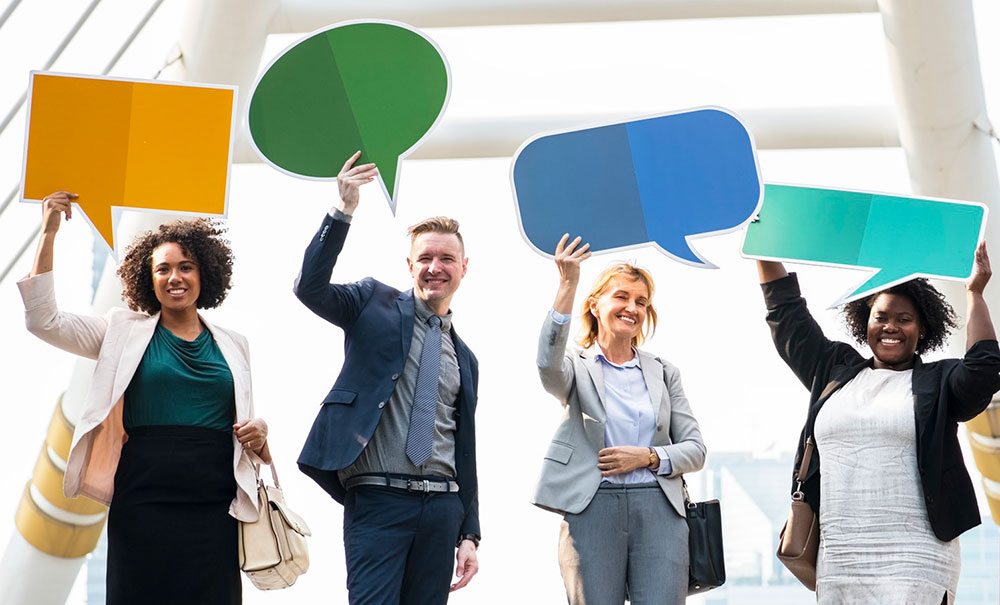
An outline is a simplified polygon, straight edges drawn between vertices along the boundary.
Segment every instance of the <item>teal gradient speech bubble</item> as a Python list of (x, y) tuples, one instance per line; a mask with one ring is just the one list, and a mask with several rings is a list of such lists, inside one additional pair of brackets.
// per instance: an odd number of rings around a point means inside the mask
[(438, 122), (448, 102), (450, 91), (450, 68), (440, 48), (422, 32), (406, 24), (387, 21), (348, 21), (311, 33), (284, 50), (264, 71), (253, 88), (247, 115), (250, 137), (257, 153), (273, 167), (297, 177), (320, 180), (334, 180), (345, 160), (358, 150), (363, 152), (357, 164), (373, 162), (378, 166), (380, 183), (394, 214), (399, 190), (399, 164)]
[(742, 252), (746, 257), (877, 270), (871, 277), (835, 302), (834, 306), (860, 298), (916, 277), (962, 280), (969, 278), (973, 269), (975, 250), (984, 233), (988, 209), (979, 203), (929, 198), (912, 198), (877, 193), (767, 184), (758, 219), (747, 227)]

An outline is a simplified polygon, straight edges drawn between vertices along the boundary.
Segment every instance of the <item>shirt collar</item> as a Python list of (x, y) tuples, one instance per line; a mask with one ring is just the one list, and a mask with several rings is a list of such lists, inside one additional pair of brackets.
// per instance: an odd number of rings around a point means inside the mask
[[(423, 299), (418, 296), (414, 296), (415, 310), (415, 315), (416, 321), (427, 324), (428, 320), (433, 313), (431, 309)], [(444, 333), (451, 329), (452, 315), (450, 308), (444, 316), (439, 316), (441, 320), (441, 329)]]
[(632, 346), (633, 358), (621, 364), (617, 364), (612, 362), (606, 358), (601, 349), (600, 346), (596, 346), (595, 359), (598, 359), (604, 363), (617, 368), (632, 368), (640, 366), (638, 352), (636, 348)]

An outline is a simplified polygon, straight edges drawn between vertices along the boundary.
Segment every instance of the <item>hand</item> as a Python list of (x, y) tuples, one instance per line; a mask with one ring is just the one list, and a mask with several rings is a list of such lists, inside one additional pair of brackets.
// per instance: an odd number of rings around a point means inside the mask
[(475, 544), (470, 540), (461, 540), (456, 557), (457, 562), (455, 575), (461, 579), (450, 587), (450, 593), (464, 587), (468, 584), (479, 569)]
[(981, 241), (977, 247), (975, 254), (974, 264), (972, 276), (967, 283), (967, 290), (971, 292), (979, 295), (983, 294), (984, 289), (991, 277), (992, 273), (991, 269), (985, 241)]
[(42, 221), (42, 233), (53, 234), (57, 232), (60, 226), (61, 220), (61, 214), (65, 214), (67, 220), (71, 219), (72, 215), (72, 202), (78, 198), (77, 194), (64, 191), (58, 191), (43, 198), (42, 205), (43, 216)]
[(591, 256), (589, 242), (579, 246), (582, 239), (579, 235), (567, 244), (570, 235), (566, 233), (562, 237), (557, 245), (555, 253), (555, 262), (558, 268), (562, 282), (576, 286), (579, 280), (581, 262)]
[(601, 476), (608, 476), (625, 473), (649, 466), (650, 456), (648, 447), (626, 446), (618, 446), (603, 449), (598, 452), (598, 467), (601, 471)]
[(252, 418), (232, 425), (234, 432), (238, 440), (244, 449), (255, 453), (259, 455), (266, 444), (268, 428), (265, 422), (259, 418)]
[(341, 201), (341, 211), (350, 216), (356, 208), (359, 201), (359, 187), (373, 180), (378, 173), (374, 163), (353, 166), (361, 154), (360, 149), (347, 160), (338, 174), (337, 179), (339, 194)]

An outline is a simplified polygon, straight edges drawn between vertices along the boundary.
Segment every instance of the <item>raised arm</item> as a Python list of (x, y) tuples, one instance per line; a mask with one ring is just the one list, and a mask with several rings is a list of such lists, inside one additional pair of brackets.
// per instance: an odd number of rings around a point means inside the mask
[(827, 373), (834, 363), (851, 363), (863, 359), (858, 352), (848, 344), (832, 341), (825, 337), (820, 327), (813, 318), (800, 294), (796, 275), (787, 273), (782, 263), (769, 261), (757, 261), (757, 267), (767, 308), (767, 320), (777, 352), (806, 388), (813, 389), (819, 383), (825, 384)]
[(967, 350), (981, 340), (996, 340), (996, 333), (991, 319), (990, 312), (983, 295), (984, 290), (992, 274), (985, 241), (979, 244), (975, 253), (975, 262), (972, 276), (967, 284)]
[(72, 214), (72, 202), (78, 195), (60, 190), (44, 198), (42, 208), (42, 227), (35, 259), (29, 276), (19, 281), (18, 286), (24, 303), (26, 326), (30, 332), (44, 341), (71, 353), (93, 359), (98, 357), (108, 323), (105, 318), (72, 314), (60, 311), (56, 302), (53, 271), (54, 241), (64, 213), (68, 220)]
[(760, 283), (764, 284), (787, 276), (788, 274), (784, 266), (781, 262), (757, 260), (757, 265)]
[[(547, 391), (557, 397), (565, 404), (573, 379), (573, 363), (566, 357), (566, 347), (570, 326), (570, 321), (560, 322), (549, 311), (540, 334), (536, 361), (543, 386)], [(565, 234), (559, 241), (555, 254), (555, 260), (559, 273), (559, 284), (553, 306), (555, 312), (562, 315), (570, 315), (580, 275), (580, 263), (590, 257), (589, 244), (580, 245), (581, 238), (577, 237), (567, 244), (570, 234)]]
[(360, 155), (360, 150), (347, 159), (338, 176), (339, 204), (328, 213), (306, 250), (301, 271), (295, 282), (293, 290), (298, 299), (313, 312), (338, 326), (345, 327), (360, 313), (365, 288), (363, 283), (338, 285), (330, 283), (332, 272), (346, 239), (353, 213), (359, 203), (359, 187), (373, 180), (377, 174), (374, 164), (353, 165)]
[(59, 191), (44, 197), (42, 204), (43, 214), (41, 231), (34, 261), (30, 275), (32, 277), (52, 271), (53, 267), (54, 247), (54, 241), (61, 223), (61, 218), (64, 213), (68, 221), (72, 216), (72, 202), (78, 198), (77, 194), (64, 191)]

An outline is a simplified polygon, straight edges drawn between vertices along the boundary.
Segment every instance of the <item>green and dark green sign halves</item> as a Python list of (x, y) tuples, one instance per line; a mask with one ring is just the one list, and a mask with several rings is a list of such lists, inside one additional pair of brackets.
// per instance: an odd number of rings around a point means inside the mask
[(437, 123), (449, 99), (450, 79), (448, 64), (438, 46), (421, 32), (405, 24), (385, 21), (352, 21), (333, 25), (305, 37), (286, 49), (263, 71), (252, 92), (248, 112), (249, 133), (257, 152), (274, 167), (295, 177), (332, 181), (347, 158), (360, 149), (363, 153), (357, 163), (375, 162), (380, 172), (379, 179), (394, 214), (399, 187), (399, 163)]

